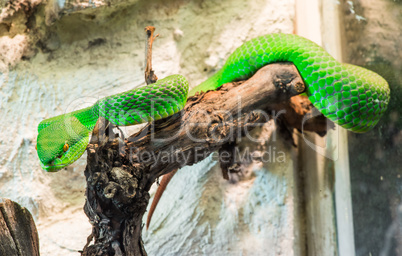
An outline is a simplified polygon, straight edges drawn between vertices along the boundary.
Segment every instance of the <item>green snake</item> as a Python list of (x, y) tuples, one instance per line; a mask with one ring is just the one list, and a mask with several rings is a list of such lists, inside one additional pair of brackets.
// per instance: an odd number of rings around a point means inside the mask
[(369, 70), (354, 65), (339, 63), (321, 47), (307, 39), (296, 35), (279, 33), (261, 36), (246, 42), (233, 52), (219, 71), (188, 93), (188, 82), (182, 75), (173, 75), (146, 86), (100, 99), (93, 106), (44, 120), (38, 125), (37, 151), (42, 168), (48, 171), (56, 171), (69, 165), (78, 159), (85, 151), (89, 141), (89, 137), (99, 117), (103, 117), (115, 125), (122, 126), (133, 125), (160, 119), (170, 116), (180, 111), (184, 106), (188, 96), (192, 96), (196, 93), (211, 90), (215, 90), (223, 84), (249, 78), (265, 65), (277, 62), (292, 62), (297, 68), (306, 85), (306, 92), (313, 105), (325, 116), (342, 127), (354, 132), (365, 132), (375, 126), (386, 109), (390, 98), (390, 92), (388, 84), (384, 78)]

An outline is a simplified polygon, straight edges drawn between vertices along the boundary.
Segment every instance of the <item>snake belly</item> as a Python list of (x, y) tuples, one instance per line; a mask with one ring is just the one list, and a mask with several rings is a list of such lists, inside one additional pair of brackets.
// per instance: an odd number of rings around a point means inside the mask
[[(291, 62), (296, 66), (306, 85), (306, 92), (313, 105), (326, 117), (343, 127), (354, 132), (366, 132), (375, 126), (386, 109), (390, 98), (390, 92), (388, 84), (381, 76), (369, 70), (354, 65), (339, 63), (321, 47), (307, 39), (293, 34), (268, 34), (248, 41), (234, 51), (220, 70), (204, 82), (197, 86), (189, 92), (189, 96), (210, 90), (215, 90), (222, 84), (249, 78), (262, 67), (268, 64), (278, 62)], [(85, 150), (89, 140), (89, 134), (93, 129), (99, 116), (104, 117), (115, 125), (132, 125), (159, 119), (172, 115), (184, 107), (187, 96), (188, 84), (184, 77), (176, 74), (160, 80), (154, 84), (101, 99), (91, 107), (45, 120), (40, 123), (38, 129), (37, 149), (42, 168), (48, 171), (56, 171), (67, 166), (79, 158)]]

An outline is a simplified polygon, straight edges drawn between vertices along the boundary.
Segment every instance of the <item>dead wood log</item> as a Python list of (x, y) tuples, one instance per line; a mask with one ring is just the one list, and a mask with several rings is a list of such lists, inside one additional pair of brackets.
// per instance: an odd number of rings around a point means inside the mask
[[(149, 199), (149, 189), (157, 178), (177, 168), (199, 162), (224, 145), (235, 142), (236, 138), (243, 136), (249, 131), (273, 118), (279, 121), (289, 131), (294, 129), (314, 131), (322, 135), (327, 131), (327, 120), (321, 115), (306, 119), (305, 116), (311, 114), (313, 107), (306, 97), (296, 96), (305, 90), (304, 83), (293, 63), (276, 63), (262, 68), (252, 77), (246, 81), (226, 84), (217, 90), (197, 95), (189, 98), (184, 110), (168, 118), (150, 123), (137, 133), (124, 140), (112, 133), (108, 135), (103, 132), (103, 139), (92, 141), (87, 148), (88, 155), (85, 173), (87, 181), (85, 212), (93, 226), (93, 230), (83, 251), (82, 255), (146, 255), (141, 236), (143, 225), (142, 221)], [(95, 131), (105, 131), (104, 127), (100, 126)], [(90, 240), (94, 240), (93, 244), (89, 245)]]
[(8, 199), (4, 199), (0, 198), (0, 255), (22, 255), (39, 256), (39, 240), (37, 230), (33, 219), (30, 213), (27, 209)]

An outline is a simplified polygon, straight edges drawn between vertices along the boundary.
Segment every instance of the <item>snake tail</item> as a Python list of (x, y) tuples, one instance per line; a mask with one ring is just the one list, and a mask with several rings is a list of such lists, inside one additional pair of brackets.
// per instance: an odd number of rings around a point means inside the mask
[(159, 186), (158, 187), (153, 199), (152, 203), (150, 207), (149, 212), (147, 216), (146, 227), (146, 229), (148, 229), (154, 212), (160, 199), (162, 196), (166, 188), (170, 181), (176, 173), (178, 170), (177, 168), (169, 173), (164, 175), (163, 176)]

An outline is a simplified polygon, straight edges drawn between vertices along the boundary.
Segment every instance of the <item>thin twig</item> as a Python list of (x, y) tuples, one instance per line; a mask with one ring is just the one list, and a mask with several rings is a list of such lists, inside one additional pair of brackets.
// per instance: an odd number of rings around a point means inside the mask
[(158, 79), (156, 75), (154, 74), (154, 70), (152, 70), (152, 47), (153, 41), (160, 35), (158, 34), (154, 36), (155, 27), (151, 26), (147, 26), (145, 29), (147, 37), (145, 50), (146, 54), (145, 65), (145, 80), (147, 84), (151, 84), (156, 82)]

